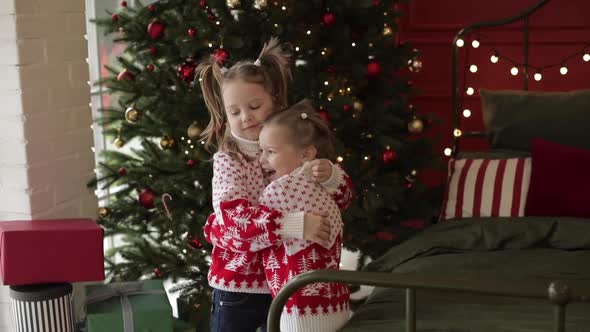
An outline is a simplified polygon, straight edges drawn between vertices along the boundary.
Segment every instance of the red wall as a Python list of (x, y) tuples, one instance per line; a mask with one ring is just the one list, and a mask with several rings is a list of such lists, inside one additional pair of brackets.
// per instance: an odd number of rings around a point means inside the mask
[[(496, 0), (492, 1), (452, 0), (439, 1), (431, 0), (413, 0), (404, 7), (408, 15), (400, 22), (400, 38), (411, 42), (422, 54), (423, 70), (414, 77), (415, 86), (422, 94), (413, 101), (419, 112), (434, 112), (444, 121), (439, 129), (444, 139), (435, 145), (442, 155), (443, 148), (451, 145), (451, 43), (456, 33), (466, 25), (484, 20), (494, 20), (509, 17), (521, 12), (537, 2), (537, 0)], [(569, 55), (579, 50), (590, 41), (590, 0), (553, 0), (532, 16), (530, 22), (530, 64), (540, 66), (558, 63)], [(477, 49), (472, 49), (470, 40), (466, 40), (466, 45), (469, 49), (469, 64), (476, 64), (480, 70), (474, 74), (467, 72), (466, 81), (477, 90), (482, 87), (496, 89), (522, 89), (523, 76), (512, 76), (509, 72), (512, 65), (502, 60), (496, 64), (492, 64), (489, 59), (492, 54), (491, 44), (501, 53), (522, 62), (522, 44), (523, 36), (520, 23), (509, 27), (489, 29), (482, 32), (481, 46)], [(590, 88), (590, 62), (584, 62), (580, 55), (567, 62), (569, 73), (563, 77), (559, 72), (559, 68), (552, 68), (543, 73), (543, 79), (537, 83), (530, 73), (529, 90), (568, 90), (584, 88)], [(479, 96), (475, 95), (464, 100), (466, 106), (474, 114), (463, 122), (465, 126), (472, 129), (482, 129)], [(485, 147), (485, 143), (473, 142), (461, 146), (472, 149)]]

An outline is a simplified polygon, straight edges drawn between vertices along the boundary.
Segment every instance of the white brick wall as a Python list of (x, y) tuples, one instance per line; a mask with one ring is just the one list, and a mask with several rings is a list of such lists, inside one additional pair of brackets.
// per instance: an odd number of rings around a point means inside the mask
[[(86, 182), (93, 175), (94, 155), (90, 149), (93, 143), (91, 111), (88, 105), (90, 97), (88, 84), (87, 43), (84, 37), (86, 30), (84, 0), (0, 0), (0, 220), (75, 217), (95, 217), (97, 202), (92, 190), (86, 189)], [(12, 320), (7, 287), (0, 286), (0, 332), (13, 331)]]

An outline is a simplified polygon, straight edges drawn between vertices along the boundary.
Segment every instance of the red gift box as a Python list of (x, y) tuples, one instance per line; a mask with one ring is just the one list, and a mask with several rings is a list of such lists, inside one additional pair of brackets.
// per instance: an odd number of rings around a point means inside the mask
[(91, 219), (64, 219), (62, 220), (7, 221), (0, 221), (0, 275), (4, 285), (20, 285), (50, 283), (92, 281), (104, 280), (103, 229)]

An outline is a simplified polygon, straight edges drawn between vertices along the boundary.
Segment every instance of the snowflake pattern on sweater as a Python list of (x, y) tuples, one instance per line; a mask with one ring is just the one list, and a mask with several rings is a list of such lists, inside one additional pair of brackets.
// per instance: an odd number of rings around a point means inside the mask
[[(325, 248), (311, 241), (296, 239), (285, 240), (282, 244), (263, 250), (263, 261), (267, 280), (273, 297), (291, 278), (304, 272), (322, 269), (339, 269), (341, 253), (343, 224), (340, 211), (332, 196), (319, 185), (313, 182), (306, 174), (294, 172), (271, 183), (264, 191), (259, 201), (265, 206), (286, 212), (302, 211), (314, 213), (323, 212), (328, 212), (331, 226), (331, 235), (329, 248)], [(297, 292), (287, 301), (281, 320), (281, 331), (285, 332), (300, 331), (336, 331), (349, 319), (349, 291), (345, 285), (333, 283), (314, 283), (306, 286)]]
[[(212, 180), (214, 213), (209, 217), (204, 229), (206, 240), (213, 244), (212, 259), (208, 277), (210, 286), (222, 290), (249, 293), (270, 293), (263, 270), (260, 250), (273, 246), (281, 242), (286, 235), (292, 237), (303, 237), (303, 213), (285, 213), (258, 203), (258, 199), (265, 186), (263, 173), (256, 156), (248, 160), (244, 157), (237, 160), (223, 152), (216, 152), (213, 163), (214, 175)], [(343, 207), (348, 206), (352, 200), (352, 186), (349, 177), (339, 166), (335, 166), (332, 179), (326, 186), (332, 193), (332, 197), (339, 200)]]

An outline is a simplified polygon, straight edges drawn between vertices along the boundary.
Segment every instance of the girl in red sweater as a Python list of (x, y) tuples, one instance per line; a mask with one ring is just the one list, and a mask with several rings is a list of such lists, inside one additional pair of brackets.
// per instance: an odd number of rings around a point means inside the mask
[[(273, 296), (281, 289), (283, 285), (295, 276), (308, 271), (323, 269), (338, 269), (340, 262), (343, 226), (340, 211), (330, 192), (314, 181), (310, 167), (310, 163), (317, 158), (332, 158), (334, 151), (331, 131), (327, 124), (315, 111), (310, 102), (303, 101), (282, 112), (272, 114), (266, 121), (260, 134), (260, 146), (262, 150), (260, 161), (265, 172), (272, 181), (264, 190), (259, 202), (267, 207), (290, 213), (300, 212), (320, 214), (328, 214), (331, 230), (328, 243), (322, 246), (317, 243), (303, 239), (287, 239), (279, 245), (268, 248), (263, 251), (263, 260), (266, 278)], [(349, 317), (349, 290), (344, 284), (316, 283), (308, 285), (294, 294), (287, 302), (281, 317), (281, 332), (326, 332), (335, 331), (342, 327)]]
[[(213, 289), (212, 318), (211, 323), (212, 331), (233, 332), (252, 332), (264, 325), (271, 299), (263, 268), (260, 250), (274, 245), (292, 237), (323, 243), (329, 240), (329, 220), (322, 215), (299, 212), (288, 213), (259, 204), (258, 199), (266, 184), (258, 159), (259, 152), (258, 137), (263, 123), (269, 115), (287, 106), (287, 88), (290, 78), (289, 55), (283, 51), (275, 38), (265, 45), (256, 61), (239, 61), (229, 68), (224, 68), (212, 57), (202, 62), (197, 69), (204, 100), (210, 114), (210, 121), (203, 134), (207, 148), (216, 150), (213, 159), (214, 176), (212, 181), (214, 213), (208, 220), (204, 230), (206, 239), (213, 244), (208, 280)], [(315, 180), (335, 189), (335, 198), (345, 207), (351, 200), (351, 186), (341, 169), (324, 160), (315, 163)]]

